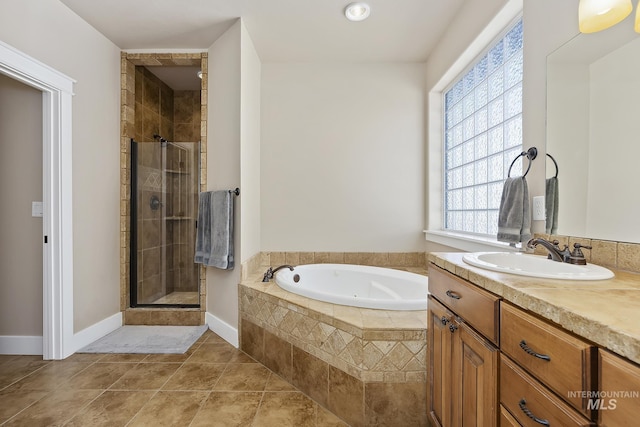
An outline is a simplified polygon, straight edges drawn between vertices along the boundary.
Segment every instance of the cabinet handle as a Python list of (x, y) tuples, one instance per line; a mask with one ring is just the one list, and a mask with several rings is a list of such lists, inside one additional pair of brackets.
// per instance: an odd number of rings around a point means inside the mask
[(519, 406), (522, 411), (531, 419), (537, 423), (543, 425), (548, 426), (550, 425), (549, 421), (535, 417), (531, 411), (526, 407), (526, 402), (524, 398), (522, 398), (519, 403)]
[(450, 332), (453, 333), (458, 329), (458, 326), (454, 324), (450, 324), (449, 327)]
[(519, 344), (522, 349), (527, 353), (537, 358), (547, 361), (551, 361), (551, 360), (550, 356), (538, 353), (533, 350), (527, 345), (525, 340), (521, 340), (520, 344)]
[(442, 316), (442, 318), (440, 320), (442, 324), (442, 325), (446, 325), (449, 321), (445, 316)]
[(445, 294), (451, 298), (458, 300), (461, 299), (461, 296), (458, 294), (450, 290), (447, 290)]

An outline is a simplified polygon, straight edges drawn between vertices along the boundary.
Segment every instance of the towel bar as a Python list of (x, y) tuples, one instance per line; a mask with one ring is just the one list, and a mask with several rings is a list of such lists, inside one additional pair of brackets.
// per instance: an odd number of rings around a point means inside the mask
[(530, 169), (532, 161), (537, 157), (537, 149), (536, 147), (532, 147), (525, 151), (524, 151), (517, 156), (512, 162), (509, 168), (508, 173), (508, 177), (510, 177), (510, 173), (513, 166), (517, 160), (521, 157), (526, 156), (529, 161), (528, 167), (527, 168), (525, 172), (522, 176), (525, 177), (528, 173)]
[(553, 162), (554, 163), (556, 172), (555, 173), (555, 178), (559, 177), (558, 176), (559, 170), (558, 165), (554, 157), (552, 156), (548, 153), (546, 153), (546, 157), (547, 155)]
[(229, 193), (232, 193), (236, 195), (237, 196), (239, 196), (240, 192), (239, 188), (235, 188), (235, 190), (228, 190)]

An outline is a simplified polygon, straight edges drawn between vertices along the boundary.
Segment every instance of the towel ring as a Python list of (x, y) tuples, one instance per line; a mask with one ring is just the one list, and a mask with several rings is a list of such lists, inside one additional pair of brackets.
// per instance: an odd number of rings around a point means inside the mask
[(525, 151), (524, 151), (517, 156), (512, 162), (509, 168), (508, 173), (508, 177), (510, 177), (510, 173), (513, 166), (517, 160), (521, 157), (526, 156), (529, 161), (528, 167), (522, 176), (523, 177), (525, 177), (528, 173), (530, 169), (532, 161), (537, 157), (537, 149), (536, 147), (532, 147)]
[(558, 165), (554, 157), (552, 156), (548, 153), (546, 153), (546, 157), (547, 155), (553, 162), (555, 166), (556, 172), (554, 177), (557, 178), (558, 176), (559, 170)]

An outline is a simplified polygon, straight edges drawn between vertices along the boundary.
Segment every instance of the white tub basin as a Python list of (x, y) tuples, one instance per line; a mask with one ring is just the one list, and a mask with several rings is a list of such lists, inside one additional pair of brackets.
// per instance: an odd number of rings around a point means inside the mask
[(500, 272), (532, 277), (569, 280), (603, 280), (613, 278), (614, 274), (611, 270), (594, 264), (581, 265), (577, 265), (549, 260), (546, 256), (542, 256), (511, 252), (478, 252), (476, 253), (468, 253), (463, 256), (463, 260), (467, 263), (471, 265), (489, 270)]

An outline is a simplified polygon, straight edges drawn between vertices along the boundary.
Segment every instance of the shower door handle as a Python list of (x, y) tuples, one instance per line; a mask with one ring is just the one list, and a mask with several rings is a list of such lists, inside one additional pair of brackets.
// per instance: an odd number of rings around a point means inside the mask
[(163, 205), (158, 196), (156, 195), (152, 195), (149, 202), (149, 207), (150, 205), (151, 210), (157, 210)]

